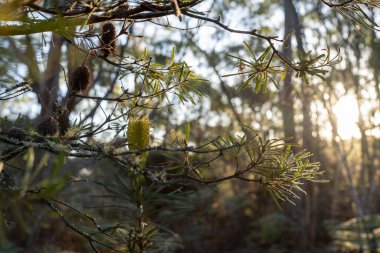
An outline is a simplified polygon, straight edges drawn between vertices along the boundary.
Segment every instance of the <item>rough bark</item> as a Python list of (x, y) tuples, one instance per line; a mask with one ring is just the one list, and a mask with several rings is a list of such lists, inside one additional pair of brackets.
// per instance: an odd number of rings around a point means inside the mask
[[(288, 73), (284, 80), (284, 81), (280, 95), (280, 101), (284, 131), (285, 138), (297, 138), (296, 137), (294, 114), (295, 115), (293, 104), (294, 104), (294, 91), (292, 83), (292, 71), (288, 67)], [(291, 0), (284, 0), (283, 2), (285, 22), (285, 30), (284, 32), (286, 36), (293, 29), (292, 2)], [(289, 60), (292, 55), (292, 46), (291, 35), (286, 42), (286, 47), (284, 47), (283, 54), (284, 57)], [(293, 142), (296, 140), (293, 139), (289, 142)]]

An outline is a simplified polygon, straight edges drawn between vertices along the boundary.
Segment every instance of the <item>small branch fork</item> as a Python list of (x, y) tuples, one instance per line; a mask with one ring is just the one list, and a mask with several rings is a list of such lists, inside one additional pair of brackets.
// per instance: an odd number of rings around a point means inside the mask
[[(148, 169), (142, 171), (139, 165), (134, 162), (135, 155), (148, 151), (156, 150), (170, 152), (205, 154), (213, 155), (213, 159), (195, 164), (187, 164), (183, 174), (171, 175), (174, 181), (181, 179), (187, 179), (201, 184), (210, 185), (228, 180), (235, 179), (263, 184), (268, 184), (261, 178), (251, 178), (246, 175), (252, 173), (266, 162), (266, 149), (263, 147), (258, 154), (247, 166), (242, 169), (237, 165), (236, 171), (232, 175), (204, 179), (197, 176), (194, 171), (204, 166), (208, 166), (229, 150), (242, 147), (249, 144), (254, 138), (244, 141), (212, 149), (204, 149), (211, 144), (218, 143), (218, 138), (198, 147), (187, 146), (179, 147), (170, 147), (158, 146), (137, 150), (123, 150), (111, 148), (107, 149), (100, 145), (89, 145), (82, 140), (105, 131), (103, 127), (128, 115), (127, 112), (117, 116), (114, 114), (116, 110), (116, 104), (114, 109), (104, 122), (93, 131), (80, 136), (53, 138), (36, 135), (29, 135), (23, 140), (19, 140), (9, 137), (7, 133), (0, 133), (0, 142), (12, 146), (0, 153), (0, 161), (8, 161), (22, 153), (30, 147), (46, 151), (55, 154), (63, 154), (69, 157), (88, 157), (100, 159), (108, 159), (123, 167), (128, 167), (146, 176), (153, 171)], [(125, 8), (125, 2), (120, 2), (110, 7), (90, 6), (79, 9), (70, 8), (66, 11), (59, 12), (55, 9), (47, 9), (35, 4), (34, 1), (27, 1), (25, 5), (33, 11), (59, 17), (52, 18), (45, 20), (29, 20), (28, 22), (17, 20), (18, 16), (11, 17), (7, 16), (8, 20), (0, 20), (1, 21), (21, 21), (24, 25), (8, 25), (0, 26), (0, 36), (37, 33), (49, 31), (62, 32), (65, 28), (83, 25), (87, 25), (117, 19), (122, 19), (126, 21), (144, 20), (176, 14), (190, 17), (212, 23), (231, 33), (247, 34), (267, 41), (272, 49), (272, 54), (264, 70), (268, 69), (274, 57), (278, 56), (285, 64), (297, 71), (302, 70), (283, 57), (276, 48), (274, 43), (285, 41), (275, 36), (266, 36), (259, 33), (256, 29), (248, 31), (233, 29), (217, 20), (206, 17), (189, 10), (204, 0), (194, 0), (186, 3), (175, 1), (177, 5), (173, 10), (173, 4), (155, 4), (143, 2), (131, 8)], [(75, 211), (92, 221), (98, 231), (108, 236), (100, 227), (93, 218), (62, 202), (43, 197), (43, 202), (60, 217), (66, 226), (88, 240), (94, 252), (100, 252), (97, 247), (105, 247), (115, 252), (120, 251), (98, 240), (94, 236), (79, 229), (69, 221), (58, 207), (60, 205)], [(124, 93), (119, 98), (109, 98), (93, 97), (82, 95), (72, 95), (82, 98), (113, 101), (118, 103), (135, 98), (143, 99), (153, 97), (149, 95)], [(0, 100), (10, 99), (29, 90), (24, 82), (0, 93)], [(164, 88), (154, 95), (162, 95), (181, 85), (179, 84)], [(336, 5), (320, 0), (330, 7), (338, 7), (348, 4), (353, 1), (348, 1), (343, 4)], [(96, 54), (96, 49), (90, 49), (88, 54)], [(141, 218), (140, 223), (140, 232), (143, 232), (143, 223)], [(62, 30), (55, 28), (64, 26)], [(162, 183), (171, 183), (163, 181)]]
[[(0, 90), (0, 100), (8, 100), (14, 98), (23, 94), (31, 90), (30, 87), (31, 83), (29, 82), (22, 82), (20, 83), (8, 88), (4, 88), (4, 90)], [(0, 89), (4, 86), (2, 85), (0, 85)]]
[[(96, 157), (100, 158), (103, 157), (116, 156), (114, 157), (138, 154), (148, 151), (184, 152), (202, 154), (219, 153), (230, 149), (243, 146), (250, 142), (248, 141), (234, 144), (234, 145), (223, 147), (217, 149), (207, 150), (202, 148), (204, 145), (197, 147), (192, 146), (172, 148), (161, 146), (154, 146), (143, 149), (122, 151), (119, 152), (110, 150), (108, 151), (101, 147), (97, 146), (91, 146), (75, 140), (78, 138), (50, 137), (45, 137), (37, 135), (31, 137), (36, 137), (40, 140), (44, 138), (44, 142), (18, 140), (7, 137), (7, 133), (0, 133), (0, 142), (10, 144), (18, 147), (17, 150), (25, 147), (27, 148), (32, 146), (37, 149), (42, 149), (54, 154), (64, 153), (66, 155), (72, 157)], [(57, 144), (52, 141), (54, 140), (59, 140), (67, 144)], [(219, 139), (217, 138), (214, 140), (209, 142), (207, 145), (214, 143)], [(4, 153), (0, 156), (0, 160), (2, 160), (4, 155)]]
[(204, 147), (218, 142), (218, 138), (215, 139), (199, 147), (186, 146), (173, 148), (160, 146), (155, 146), (137, 150), (116, 151), (112, 149), (105, 149), (102, 147), (94, 145), (82, 144), (81, 142), (74, 140), (61, 139), (61, 141), (66, 141), (66, 144), (56, 144), (47, 138), (42, 142), (38, 142), (17, 140), (0, 133), (0, 142), (9, 144), (15, 147), (1, 153), (0, 160), (7, 161), (17, 156), (32, 146), (33, 148), (44, 150), (53, 154), (63, 154), (69, 157), (73, 157), (105, 159), (109, 159), (121, 166), (135, 169), (137, 173), (147, 174), (148, 177), (152, 171), (146, 170), (140, 170), (139, 166), (133, 161), (134, 155), (149, 151), (177, 152), (181, 153), (185, 152), (199, 154), (217, 154), (216, 157), (208, 161), (191, 165), (188, 163), (186, 173), (169, 175), (174, 178), (184, 178), (204, 184), (212, 184), (227, 180), (234, 178), (246, 181), (253, 181), (259, 183), (263, 182), (260, 180), (249, 180), (241, 176), (250, 172), (263, 162), (262, 157), (267, 150), (263, 149), (261, 154), (252, 163), (242, 170), (238, 170), (232, 175), (215, 179), (209, 179), (205, 180), (197, 177), (193, 177), (190, 173), (204, 166), (207, 166), (214, 161), (223, 156), (223, 153), (235, 148), (238, 148), (249, 144), (254, 140), (249, 140), (229, 145), (211, 149), (205, 149)]
[[(38, 149), (42, 149), (54, 154), (64, 153), (68, 156), (83, 157), (87, 157), (108, 158), (121, 166), (132, 168), (136, 172), (135, 175), (141, 174), (148, 178), (153, 171), (146, 168), (143, 170), (128, 160), (128, 155), (136, 154), (151, 150), (158, 150), (170, 152), (187, 152), (207, 154), (217, 153), (215, 157), (205, 162), (194, 165), (186, 164), (190, 169), (182, 174), (173, 175), (173, 179), (169, 180), (157, 181), (157, 183), (169, 185), (173, 183), (182, 184), (187, 184), (182, 180), (187, 180), (194, 181), (201, 184), (210, 185), (223, 181), (233, 179), (233, 178), (251, 182), (264, 183), (261, 179), (249, 179), (244, 177), (244, 174), (251, 172), (256, 166), (264, 162), (263, 155), (266, 149), (262, 147), (260, 155), (243, 170), (238, 170), (232, 175), (214, 179), (202, 179), (194, 175), (193, 171), (198, 169), (202, 166), (208, 165), (223, 156), (224, 152), (250, 143), (251, 140), (244, 141), (223, 147), (208, 150), (204, 148), (211, 144), (218, 142), (219, 137), (199, 147), (187, 147), (169, 148), (160, 146), (137, 150), (118, 152), (110, 152), (98, 147), (93, 147), (76, 142), (71, 142), (65, 145), (52, 143), (47, 137), (43, 142), (35, 143), (37, 142), (16, 140), (0, 133), (0, 142), (6, 143), (24, 150), (31, 146)], [(47, 197), (43, 193), (44, 188), (40, 187), (26, 191), (30, 194), (41, 194), (41, 199), (51, 210), (57, 214), (59, 218), (67, 227), (87, 240), (94, 252), (100, 253), (99, 247), (107, 248), (111, 252), (123, 252), (112, 246), (111, 240), (115, 242), (125, 244), (126, 242), (114, 237), (110, 234), (98, 224), (95, 218), (64, 202)], [(97, 232), (93, 233), (86, 232), (82, 229), (70, 221), (59, 206), (63, 206), (89, 220), (94, 226)], [(142, 235), (144, 230), (144, 224), (141, 213), (139, 220), (139, 235)], [(8, 156), (7, 161), (11, 158), (9, 154), (3, 152), (0, 160), (4, 160), (4, 156)], [(142, 238), (139, 242), (140, 249), (145, 248), (144, 241)], [(98, 235), (107, 237), (109, 242), (104, 241), (98, 238)], [(142, 203), (138, 203), (138, 208), (142, 210)], [(122, 158), (127, 155), (127, 159)], [(72, 149), (73, 152), (67, 151)], [(75, 183), (80, 181), (72, 181)], [(20, 153), (19, 151), (15, 156)]]
[(336, 8), (343, 7), (350, 4), (351, 3), (356, 1), (354, 0), (348, 0), (344, 2), (340, 3), (333, 3), (330, 1), (325, 0), (321, 0), (321, 2), (322, 2), (326, 5), (330, 7)]
[[(96, 253), (100, 253), (101, 252), (97, 249), (96, 244), (100, 245), (114, 252), (117, 252), (122, 253), (123, 251), (118, 250), (108, 244), (102, 242), (98, 240), (94, 237), (88, 233), (85, 232), (75, 226), (69, 222), (62, 212), (53, 202), (53, 200), (44, 197), (42, 200), (56, 213), (57, 213), (59, 217), (66, 226), (72, 230), (77, 233), (88, 241), (91, 247)], [(96, 222), (96, 220), (88, 215), (83, 213), (77, 209), (74, 208), (65, 203), (58, 201), (54, 201), (56, 202), (70, 208), (71, 209), (79, 213), (85, 217), (93, 221), (93, 222), (101, 233), (106, 235), (106, 236), (110, 237), (108, 234), (104, 233)], [(115, 238), (111, 237), (111, 239), (117, 240)]]
[[(249, 30), (251, 31), (234, 29), (221, 23), (219, 19), (214, 19), (204, 16), (198, 12), (190, 10), (204, 0), (194, 0), (189, 2), (178, 2), (175, 9), (171, 2), (164, 4), (155, 4), (143, 1), (136, 5), (126, 7), (126, 1), (120, 1), (116, 4), (112, 6), (96, 6), (95, 2), (82, 6), (72, 6), (65, 11), (61, 10), (59, 12), (55, 9), (45, 8), (38, 5), (31, 1), (24, 2), (24, 6), (29, 7), (31, 12), (35, 11), (53, 16), (54, 17), (43, 20), (29, 20), (27, 25), (8, 25), (0, 26), (0, 36), (4, 36), (45, 32), (50, 31), (62, 33), (67, 27), (87, 25), (113, 20), (121, 20), (133, 22), (141, 20), (142, 21), (172, 15), (177, 15), (180, 13), (185, 16), (212, 23), (227, 31), (234, 33), (250, 35), (267, 41), (273, 52), (273, 56), (275, 55), (288, 66), (298, 72), (303, 70), (301, 68), (293, 64), (281, 54), (274, 44), (276, 42), (284, 42), (284, 39), (281, 39), (276, 36), (269, 36), (258, 33), (257, 29)], [(343, 3), (339, 3), (335, 4), (326, 0), (320, 0), (330, 7), (342, 7), (356, 1), (354, 0), (349, 0)], [(93, 48), (89, 50), (89, 54), (96, 54)], [(117, 64), (120, 68), (124, 64)], [(268, 67), (273, 58), (268, 62)], [(115, 101), (121, 101), (118, 99), (112, 99)], [(108, 62), (112, 64), (109, 60), (105, 59)]]
[[(95, 12), (93, 9), (87, 8), (76, 10), (70, 10), (66, 12), (59, 13), (60, 18), (52, 18), (44, 20), (33, 20), (24, 26), (8, 25), (0, 26), (0, 36), (4, 36), (46, 32), (49, 31), (60, 32), (57, 28), (63, 25), (64, 28), (86, 24), (86, 25), (118, 19), (134, 21), (156, 18), (181, 13), (184, 15), (197, 19), (213, 23), (227, 31), (234, 33), (247, 34), (258, 38), (267, 40), (273, 48), (277, 55), (279, 55), (278, 51), (274, 48), (272, 41), (283, 42), (283, 38), (279, 40), (277, 36), (266, 36), (258, 33), (256, 29), (249, 31), (239, 30), (233, 29), (223, 24), (218, 20), (213, 19), (194, 13), (189, 9), (204, 1), (202, 0), (195, 0), (183, 3), (179, 2), (175, 11), (171, 3), (165, 4), (154, 4), (146, 2), (142, 2), (138, 5), (132, 8), (124, 8), (123, 1), (111, 8), (101, 8), (97, 7)], [(59, 14), (55, 9), (44, 8), (31, 2), (26, 4), (32, 11), (36, 11), (54, 16)], [(102, 14), (97, 14), (97, 12), (102, 12)]]
[[(0, 160), (7, 161), (13, 157), (15, 157), (32, 145), (34, 148), (44, 150), (54, 154), (62, 154), (73, 157), (90, 157), (100, 159), (108, 159), (112, 161), (116, 164), (131, 171), (135, 175), (140, 174), (158, 184), (167, 185), (175, 184), (184, 185), (192, 181), (201, 184), (209, 186), (228, 180), (235, 179), (247, 182), (259, 183), (265, 187), (270, 187), (272, 179), (265, 179), (260, 172), (263, 168), (269, 168), (267, 162), (272, 163), (282, 146), (281, 140), (274, 140), (268, 141), (257, 147), (254, 155), (247, 150), (247, 152), (236, 154), (236, 158), (242, 155), (250, 157), (250, 162), (242, 167), (241, 169), (237, 161), (235, 172), (230, 175), (220, 177), (216, 176), (203, 178), (198, 175), (197, 171), (200, 169), (212, 168), (213, 162), (224, 156), (228, 152), (237, 148), (248, 147), (257, 142), (256, 136), (251, 139), (222, 146), (220, 146), (219, 138), (210, 141), (210, 142), (198, 147), (187, 146), (170, 148), (170, 147), (155, 146), (143, 149), (126, 151), (114, 151), (112, 148), (107, 150), (101, 147), (82, 144), (77, 141), (64, 144), (56, 144), (47, 139), (43, 142), (38, 143), (16, 140), (12, 138), (5, 137), (0, 134), (0, 142), (6, 143), (23, 149), (16, 152), (3, 152)], [(185, 169), (180, 173), (171, 173), (163, 169), (157, 171), (157, 168), (143, 168), (134, 161), (135, 155), (154, 150), (165, 152), (169, 152), (205, 154), (209, 155), (208, 160), (199, 161), (192, 163), (184, 163)], [(159, 176), (160, 172), (166, 174), (164, 177)], [(209, 150), (206, 146), (215, 146)], [(90, 237), (83, 235), (88, 239)]]

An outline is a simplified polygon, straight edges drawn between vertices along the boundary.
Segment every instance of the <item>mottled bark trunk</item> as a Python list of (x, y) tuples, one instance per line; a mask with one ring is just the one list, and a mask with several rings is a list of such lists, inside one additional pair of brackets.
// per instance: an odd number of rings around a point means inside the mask
[(357, 104), (358, 114), (358, 125), (360, 132), (360, 152), (361, 162), (359, 182), (360, 196), (363, 206), (365, 215), (369, 212), (371, 204), (369, 200), (371, 198), (370, 193), (369, 184), (371, 183), (372, 165), (372, 156), (369, 149), (368, 138), (366, 131), (366, 127), (364, 117), (362, 110), (363, 99), (361, 94), (361, 90), (360, 81), (359, 75), (354, 73), (354, 66), (361, 68), (361, 62), (360, 64), (361, 55), (360, 44), (365, 42), (359, 39), (352, 46), (356, 59), (354, 63), (349, 63), (348, 65), (350, 70), (353, 74), (353, 86), (355, 94)]
[(47, 60), (43, 66), (46, 66), (44, 70), (40, 70), (39, 64), (32, 40), (29, 35), (25, 36), (23, 42), (26, 46), (25, 52), (19, 49), (14, 39), (8, 37), (8, 41), (17, 58), (26, 65), (28, 73), (27, 79), (30, 79), (32, 83), (31, 88), (36, 95), (41, 106), (40, 112), (36, 120), (37, 122), (41, 120), (45, 117), (51, 115), (53, 110), (53, 102), (57, 99), (59, 86), (60, 65), (59, 65), (61, 58), (62, 47), (64, 40), (60, 35), (52, 34)]
[[(377, 205), (376, 205), (375, 201), (379, 196), (376, 190), (378, 187), (379, 179), (376, 172), (376, 167), (380, 166), (380, 138), (373, 137), (372, 146), (372, 153), (370, 169), (368, 174), (369, 186), (369, 191), (368, 195), (369, 195), (368, 201), (369, 205), (369, 211), (371, 212), (377, 209)], [(373, 63), (373, 72), (375, 83), (376, 99), (377, 97), (378, 108), (380, 108), (380, 73), (379, 68), (380, 66), (378, 60), (377, 62), (378, 56), (379, 48), (379, 42), (376, 37), (375, 30), (373, 30), (371, 34), (371, 47), (373, 51), (373, 54), (378, 54)], [(374, 17), (374, 13), (372, 11), (372, 17)]]
[[(284, 130), (284, 134), (285, 138), (296, 138), (295, 123), (294, 116), (295, 114), (293, 104), (294, 106), (294, 91), (292, 83), (292, 71), (288, 67), (288, 73), (284, 80), (284, 81), (280, 95), (280, 108), (282, 113), (282, 117)], [(285, 30), (284, 32), (286, 36), (293, 28), (292, 4), (292, 0), (284, 0), (283, 2), (285, 21)], [(290, 37), (286, 42), (286, 47), (284, 47), (283, 54), (284, 57), (289, 60), (292, 55), (292, 42)], [(294, 143), (294, 139), (289, 142)]]
[(43, 80), (39, 84), (39, 100), (41, 104), (41, 109), (39, 117), (40, 118), (51, 116), (53, 112), (53, 105), (55, 100), (57, 100), (59, 87), (60, 66), (60, 62), (62, 53), (62, 47), (64, 40), (60, 35), (53, 34), (48, 55), (48, 59), (46, 64), (46, 68), (42, 75), (43, 75)]
[[(303, 148), (308, 149), (312, 154), (317, 154), (318, 151), (314, 144), (316, 144), (312, 134), (313, 126), (311, 118), (311, 103), (312, 91), (307, 83), (301, 83), (301, 89), (302, 113), (303, 117), (302, 126), (302, 134)], [(316, 185), (309, 182), (305, 184), (308, 194), (308, 198), (304, 199), (305, 213), (305, 226), (307, 230), (308, 242), (309, 240), (308, 246), (312, 248), (313, 243), (316, 239), (317, 226), (317, 220), (316, 213), (317, 215), (316, 192)], [(293, 2), (291, 1), (292, 14), (294, 21), (295, 36), (297, 43), (297, 49), (300, 53), (305, 54), (302, 26), (298, 13)], [(315, 155), (312, 160), (316, 161)]]
[[(293, 71), (287, 66), (288, 73), (284, 80), (283, 86), (280, 95), (280, 100), (284, 132), (285, 138), (293, 138), (289, 142), (293, 143), (298, 142), (295, 129), (295, 124), (294, 95), (294, 89), (292, 81), (292, 77)], [(309, 245), (308, 227), (310, 223), (309, 218), (309, 209), (304, 207), (309, 205), (305, 200), (300, 200), (297, 204), (297, 208), (292, 208), (292, 214), (296, 217), (302, 230), (301, 247), (303, 251), (306, 251)], [(284, 0), (283, 2), (285, 22), (285, 35), (286, 35), (293, 30), (296, 29), (296, 17), (297, 13), (292, 0)], [(289, 36), (283, 51), (283, 56), (288, 60), (292, 59), (293, 49), (292, 36)], [(300, 33), (300, 27), (298, 27), (298, 33), (296, 37), (298, 48), (302, 48), (302, 41)]]

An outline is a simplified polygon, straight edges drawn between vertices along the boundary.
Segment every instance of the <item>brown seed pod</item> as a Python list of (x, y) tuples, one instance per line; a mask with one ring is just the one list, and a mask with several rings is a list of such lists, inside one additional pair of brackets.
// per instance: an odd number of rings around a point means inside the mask
[(91, 88), (93, 80), (92, 79), (92, 74), (88, 66), (86, 65), (82, 65), (75, 70), (72, 75), (70, 83), (70, 87), (73, 92), (86, 92)]
[(63, 108), (61, 112), (59, 116), (58, 114), (57, 120), (59, 124), (59, 127), (60, 135), (63, 136), (65, 135), (67, 131), (70, 127), (69, 112), (67, 108)]
[(37, 131), (40, 135), (47, 136), (51, 136), (55, 137), (58, 135), (59, 129), (59, 124), (57, 120), (52, 117), (49, 118), (41, 122), (37, 127)]
[(104, 57), (106, 57), (110, 54), (115, 52), (116, 44), (116, 33), (115, 26), (111, 23), (107, 23), (102, 26), (101, 40), (101, 48)]
[(8, 136), (15, 139), (20, 140), (24, 140), (26, 138), (27, 134), (25, 130), (19, 128), (13, 127), (8, 131)]

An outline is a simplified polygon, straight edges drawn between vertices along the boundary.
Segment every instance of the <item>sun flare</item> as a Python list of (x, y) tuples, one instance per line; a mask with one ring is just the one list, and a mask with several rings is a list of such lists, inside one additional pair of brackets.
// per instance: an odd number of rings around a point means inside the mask
[(358, 120), (359, 113), (356, 100), (352, 95), (346, 95), (341, 98), (333, 107), (333, 111), (335, 114), (337, 119), (337, 123), (338, 133), (343, 140), (348, 140), (352, 138), (360, 138), (360, 131), (357, 124)]

